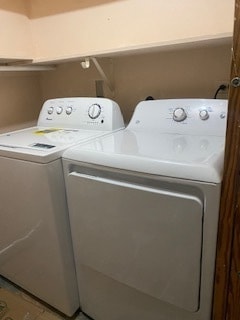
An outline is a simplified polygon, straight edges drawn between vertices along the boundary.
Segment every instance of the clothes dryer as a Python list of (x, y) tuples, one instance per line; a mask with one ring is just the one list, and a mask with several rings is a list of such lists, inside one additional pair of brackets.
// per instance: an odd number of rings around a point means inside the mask
[(0, 210), (1, 214), (0, 233), (0, 274), (70, 317), (79, 308), (79, 302), (69, 223), (61, 156), (63, 151), (76, 143), (83, 143), (94, 137), (106, 134), (113, 130), (123, 128), (123, 119), (118, 105), (109, 99), (99, 98), (65, 98), (49, 100), (45, 102), (40, 113), (37, 126), (0, 135)]
[(220, 194), (224, 154), (227, 108), (227, 100), (186, 99), (170, 99), (164, 100), (146, 101), (139, 103), (129, 124), (124, 130), (94, 140), (88, 143), (68, 149), (63, 155), (64, 170), (75, 259), (82, 310), (96, 320), (140, 319), (145, 320), (211, 320), (211, 310)]

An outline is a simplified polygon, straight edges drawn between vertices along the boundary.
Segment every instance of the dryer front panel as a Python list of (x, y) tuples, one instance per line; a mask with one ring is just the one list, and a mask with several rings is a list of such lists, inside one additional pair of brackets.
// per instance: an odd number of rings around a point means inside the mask
[[(80, 279), (84, 279), (84, 273), (87, 267), (94, 270), (114, 280), (145, 294), (190, 312), (196, 312), (199, 307), (202, 241), (203, 202), (199, 197), (174, 188), (172, 190), (161, 189), (161, 182), (158, 187), (142, 185), (132, 182), (120, 181), (99, 176), (93, 176), (75, 171), (69, 174), (67, 179), (70, 216), (77, 270)], [(84, 294), (81, 290), (82, 282), (79, 282), (79, 290)]]

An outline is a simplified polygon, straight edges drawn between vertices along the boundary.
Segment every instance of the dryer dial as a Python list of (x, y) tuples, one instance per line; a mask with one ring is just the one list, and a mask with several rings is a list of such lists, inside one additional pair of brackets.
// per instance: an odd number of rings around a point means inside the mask
[(176, 108), (173, 112), (173, 120), (179, 122), (183, 121), (187, 118), (187, 114), (185, 110), (182, 108)]
[(88, 112), (88, 114), (91, 119), (96, 119), (100, 116), (101, 112), (101, 106), (98, 104), (93, 104), (89, 107)]
[(206, 109), (202, 109), (201, 111), (200, 109), (199, 116), (201, 120), (207, 120), (209, 118), (209, 114), (207, 110)]

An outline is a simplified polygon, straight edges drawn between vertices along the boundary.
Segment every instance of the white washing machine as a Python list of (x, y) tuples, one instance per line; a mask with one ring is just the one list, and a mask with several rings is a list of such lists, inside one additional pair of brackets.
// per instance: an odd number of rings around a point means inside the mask
[(211, 320), (212, 295), (220, 193), (224, 157), (227, 105), (227, 101), (221, 100), (188, 99), (176, 100), (168, 100), (146, 101), (139, 103), (129, 124), (126, 129), (94, 140), (86, 144), (68, 149), (63, 155), (64, 170), (75, 259), (82, 310), (96, 320)]
[(71, 316), (79, 306), (79, 302), (69, 223), (61, 156), (63, 151), (76, 143), (82, 143), (92, 138), (123, 127), (123, 119), (118, 105), (111, 100), (100, 98), (65, 98), (49, 100), (45, 102), (40, 113), (37, 126), (0, 135), (0, 212), (1, 216), (0, 231), (0, 274), (67, 315)]

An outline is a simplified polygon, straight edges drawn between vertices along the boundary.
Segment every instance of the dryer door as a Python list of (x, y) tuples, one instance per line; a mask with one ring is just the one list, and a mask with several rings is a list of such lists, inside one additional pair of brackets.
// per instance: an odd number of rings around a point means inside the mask
[[(109, 281), (117, 281), (148, 295), (189, 311), (194, 312), (198, 310), (199, 302), (201, 263), (203, 203), (197, 196), (153, 187), (147, 187), (142, 185), (87, 175), (72, 171), (68, 176), (67, 181), (71, 226), (79, 279), (84, 279), (84, 273), (89, 268), (109, 277)], [(79, 289), (84, 297), (82, 282)]]

